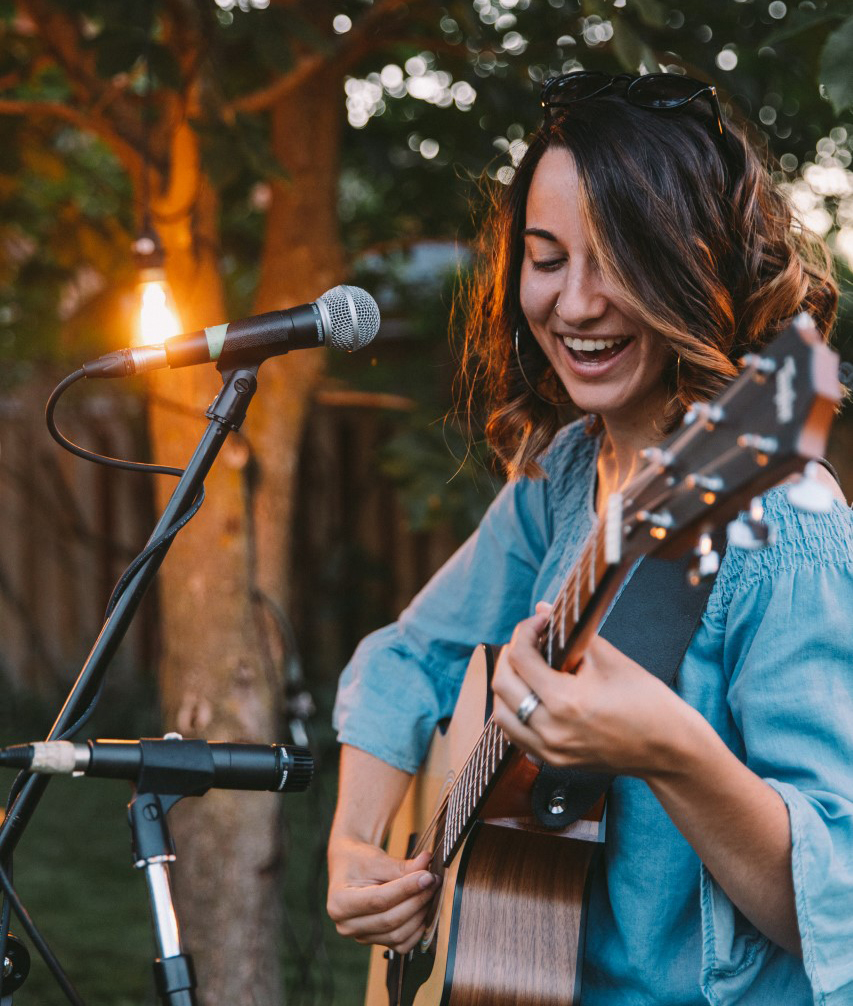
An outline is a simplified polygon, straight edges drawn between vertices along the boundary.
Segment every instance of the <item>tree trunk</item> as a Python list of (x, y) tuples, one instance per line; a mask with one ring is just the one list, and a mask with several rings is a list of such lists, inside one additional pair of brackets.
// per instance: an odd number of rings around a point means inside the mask
[[(287, 611), (290, 531), (298, 453), (306, 407), (323, 366), (323, 352), (301, 352), (262, 364), (257, 392), (240, 436), (230, 438), (206, 482), (207, 499), (198, 515), (177, 538), (160, 574), (164, 651), (160, 668), (165, 725), (186, 735), (218, 740), (276, 741), (283, 688), (280, 639), (257, 599), (258, 589)], [(281, 796), (212, 791), (199, 800), (185, 800), (171, 815), (178, 854), (175, 875), (178, 906), (187, 948), (194, 955), (202, 1005), (278, 1006), (283, 1001), (279, 969), (280, 935)], [(337, 230), (336, 201), (341, 94), (339, 80), (323, 79), (290, 95), (273, 110), (274, 148), (290, 179), (274, 184), (256, 310), (265, 311), (310, 301), (340, 280), (342, 257)], [(154, 209), (170, 225), (160, 227), (185, 331), (225, 320), (215, 254), (217, 207), (210, 187), (203, 184), (194, 134), (184, 125), (176, 134), (170, 187)], [(158, 373), (152, 383), (151, 425), (158, 461), (184, 465), (204, 428), (186, 415), (186, 407), (202, 415), (221, 383), (213, 367)], [(192, 203), (191, 192), (198, 193), (193, 218), (176, 219), (175, 209)]]

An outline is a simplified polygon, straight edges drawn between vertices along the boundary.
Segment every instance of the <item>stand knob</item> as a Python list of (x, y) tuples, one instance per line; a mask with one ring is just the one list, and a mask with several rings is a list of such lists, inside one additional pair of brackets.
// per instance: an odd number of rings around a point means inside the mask
[(0, 994), (5, 998), (21, 987), (29, 974), (31, 961), (29, 951), (23, 942), (10, 932), (7, 936), (6, 953), (0, 981)]

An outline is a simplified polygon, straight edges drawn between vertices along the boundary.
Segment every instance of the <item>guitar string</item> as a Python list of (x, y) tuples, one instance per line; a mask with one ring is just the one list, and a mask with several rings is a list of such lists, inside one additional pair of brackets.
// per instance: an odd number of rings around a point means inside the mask
[[(412, 855), (418, 854), (426, 845), (426, 839), (435, 831), (438, 846), (442, 842), (447, 830), (447, 810), (451, 811), (450, 825), (456, 830), (457, 819), (455, 815), (460, 803), (465, 806), (467, 802), (461, 794), (463, 788), (467, 796), (471, 783), (477, 783), (481, 793), (493, 777), (511, 745), (491, 716), (453, 785), (439, 805), (430, 823), (421, 836)], [(589, 569), (594, 563), (594, 554), (600, 547), (600, 526), (596, 525), (591, 532), (575, 565), (569, 573), (558, 600), (566, 594), (568, 585), (574, 581), (579, 584), (588, 577)], [(487, 777), (483, 778), (482, 767), (479, 771), (471, 767), (475, 764), (483, 765), (483, 744), (488, 749), (497, 734), (508, 747), (495, 761), (494, 768), (490, 767), (491, 759), (486, 758)], [(479, 793), (472, 807), (464, 813), (459, 834), (463, 833), (480, 799)], [(444, 827), (440, 827), (439, 821), (441, 814), (445, 813)]]

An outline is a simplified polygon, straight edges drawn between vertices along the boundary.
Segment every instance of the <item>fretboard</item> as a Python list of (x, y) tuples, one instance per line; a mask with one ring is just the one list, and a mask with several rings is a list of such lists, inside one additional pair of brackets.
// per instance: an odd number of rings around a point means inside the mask
[[(452, 860), (485, 803), (499, 776), (508, 763), (514, 748), (491, 717), (472, 752), (448, 794), (444, 810), (443, 835), (437, 835), (442, 847), (442, 858), (445, 866)], [(605, 561), (604, 529), (596, 524), (557, 596), (547, 625), (540, 638), (539, 647), (544, 659), (554, 668), (562, 668), (587, 612), (598, 609), (595, 600), (611, 567)]]

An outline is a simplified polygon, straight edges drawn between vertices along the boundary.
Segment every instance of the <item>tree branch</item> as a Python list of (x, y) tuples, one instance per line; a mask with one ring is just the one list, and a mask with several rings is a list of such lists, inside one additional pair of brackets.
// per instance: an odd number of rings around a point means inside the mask
[(224, 114), (251, 113), (268, 109), (279, 100), (294, 92), (313, 76), (328, 66), (334, 65), (339, 71), (348, 69), (380, 44), (385, 44), (393, 40), (382, 33), (389, 16), (402, 8), (410, 12), (413, 7), (430, 7), (429, 0), (382, 0), (361, 17), (348, 34), (341, 37), (330, 53), (314, 53), (302, 57), (291, 71), (277, 79), (267, 87), (233, 100), (225, 106)]
[(81, 32), (79, 23), (58, 4), (49, 0), (20, 0), (22, 7), (32, 21), (34, 32), (41, 40), (47, 51), (64, 72), (75, 96), (85, 110), (81, 115), (86, 124), (72, 118), (72, 110), (60, 103), (37, 103), (46, 105), (41, 111), (49, 111), (99, 135), (114, 148), (125, 163), (137, 161), (143, 144), (142, 133), (136, 98), (111, 81), (105, 81), (96, 73), (94, 56), (80, 44)]
[(0, 115), (49, 116), (68, 122), (85, 132), (93, 132), (105, 140), (125, 164), (139, 162), (139, 151), (134, 145), (98, 116), (94, 116), (89, 112), (58, 102), (15, 99), (0, 99)]

